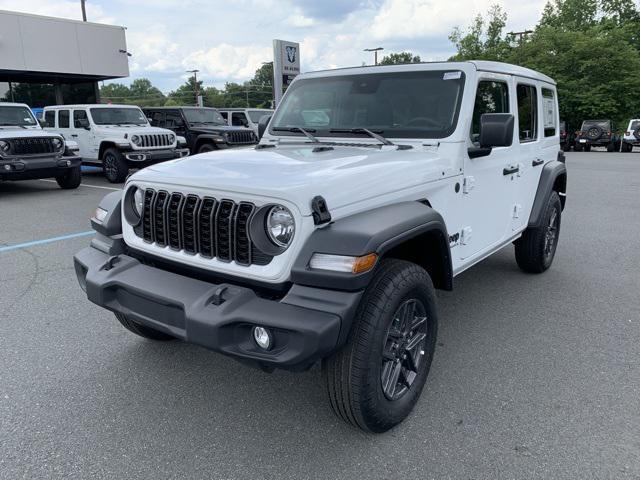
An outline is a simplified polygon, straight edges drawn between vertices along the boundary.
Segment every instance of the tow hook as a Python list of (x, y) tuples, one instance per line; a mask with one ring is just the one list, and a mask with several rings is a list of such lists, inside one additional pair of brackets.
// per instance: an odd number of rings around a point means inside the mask
[(114, 266), (114, 265), (120, 261), (119, 255), (115, 255), (108, 258), (108, 259), (105, 263), (100, 269), (102, 271), (107, 271), (111, 270)]

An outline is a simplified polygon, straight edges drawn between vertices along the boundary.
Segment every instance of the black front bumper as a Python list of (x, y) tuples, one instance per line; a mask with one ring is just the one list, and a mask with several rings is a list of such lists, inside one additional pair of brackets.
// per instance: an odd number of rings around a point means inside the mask
[[(93, 247), (88, 247), (76, 254), (74, 260), (77, 277), (89, 300), (109, 310), (127, 315), (131, 319), (184, 340), (240, 359), (265, 366), (299, 370), (310, 366), (319, 359), (329, 355), (344, 342), (362, 292), (340, 292), (294, 285), (281, 300), (273, 300), (259, 297), (252, 289), (230, 284), (215, 284), (170, 272), (143, 264), (131, 256), (121, 254), (110, 264), (110, 255)], [(274, 337), (274, 347), (268, 351), (262, 350), (254, 343), (252, 328), (257, 325), (268, 328)]]
[(68, 169), (79, 167), (82, 161), (81, 157), (73, 155), (68, 156), (54, 157), (37, 157), (31, 158), (27, 157), (14, 159), (0, 159), (0, 180), (23, 180), (55, 177), (64, 174)]

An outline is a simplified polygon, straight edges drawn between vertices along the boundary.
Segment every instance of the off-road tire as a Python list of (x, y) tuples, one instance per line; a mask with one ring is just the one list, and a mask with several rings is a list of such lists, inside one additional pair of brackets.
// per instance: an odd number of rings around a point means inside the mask
[(104, 151), (102, 159), (103, 169), (105, 176), (110, 183), (123, 183), (126, 179), (129, 172), (129, 167), (124, 157), (120, 151), (114, 148), (109, 148)]
[(615, 142), (614, 144), (613, 142), (608, 144), (606, 148), (609, 153), (617, 151), (616, 150)]
[(591, 150), (591, 145), (584, 145), (583, 150), (586, 152), (590, 152)]
[(624, 153), (626, 153), (631, 152), (633, 147), (632, 144), (625, 142), (622, 143), (621, 151)]
[(567, 143), (566, 143), (562, 145), (561, 149), (565, 152), (569, 152), (571, 149), (571, 145)]
[(176, 340), (176, 338), (172, 336), (141, 324), (129, 319), (126, 315), (119, 313), (114, 313), (119, 322), (128, 330), (139, 336), (149, 339), (159, 341), (167, 341)]
[[(561, 222), (561, 212), (562, 208), (560, 198), (557, 192), (553, 191), (549, 197), (542, 218), (540, 226), (527, 228), (519, 239), (514, 242), (516, 261), (518, 265), (523, 271), (531, 273), (542, 273), (550, 267), (554, 258), (559, 238)], [(553, 238), (550, 238), (552, 227), (553, 229)]]
[[(363, 296), (344, 347), (322, 362), (322, 371), (331, 407), (337, 416), (349, 424), (367, 431), (378, 433), (386, 431), (403, 421), (410, 413), (419, 398), (429, 371), (435, 348), (438, 322), (435, 291), (429, 274), (419, 266), (403, 260), (388, 259), (383, 260)], [(400, 306), (416, 300), (421, 304), (425, 320), (425, 336), (419, 347), (424, 353), (415, 352), (419, 355), (417, 373), (413, 376), (411, 386), (405, 389), (403, 395), (390, 401), (382, 386), (383, 362), (389, 362), (388, 357), (383, 357), (383, 349), (387, 350), (386, 343), (391, 337), (391, 326), (396, 324)], [(405, 344), (410, 344), (412, 336), (408, 336)], [(406, 382), (408, 377), (403, 371), (402, 377)], [(404, 361), (394, 360), (404, 366)]]
[(69, 169), (62, 175), (56, 176), (55, 178), (60, 188), (65, 189), (76, 189), (81, 183), (81, 167), (77, 166)]
[(199, 146), (197, 152), (198, 154), (212, 151), (216, 150), (216, 148), (213, 144), (209, 143), (203, 143), (203, 144)]

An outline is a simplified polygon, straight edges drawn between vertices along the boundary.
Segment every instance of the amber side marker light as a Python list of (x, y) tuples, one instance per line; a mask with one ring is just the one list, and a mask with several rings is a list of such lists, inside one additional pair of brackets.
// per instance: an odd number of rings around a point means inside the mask
[(357, 257), (315, 253), (312, 257), (309, 263), (309, 267), (313, 270), (324, 270), (347, 273), (356, 274), (364, 273), (372, 269), (375, 265), (379, 255), (372, 253)]

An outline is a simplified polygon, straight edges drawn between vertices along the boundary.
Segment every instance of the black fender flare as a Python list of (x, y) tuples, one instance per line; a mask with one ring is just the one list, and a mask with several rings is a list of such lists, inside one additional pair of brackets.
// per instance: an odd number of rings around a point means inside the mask
[[(436, 288), (451, 290), (453, 281), (452, 261), (446, 225), (442, 217), (436, 210), (418, 201), (407, 201), (377, 208), (340, 219), (315, 230), (303, 246), (294, 263), (291, 273), (291, 280), (295, 284), (338, 290), (353, 291), (364, 289), (370, 282), (376, 269), (356, 275), (350, 273), (316, 270), (309, 269), (309, 263), (314, 253), (319, 253), (350, 256), (362, 256), (375, 252), (379, 257), (390, 256), (412, 260), (416, 252), (419, 258), (423, 258), (429, 263), (423, 265), (429, 272)], [(434, 256), (433, 248), (437, 249)]]
[(556, 191), (560, 194), (562, 207), (564, 210), (566, 198), (567, 172), (566, 165), (559, 161), (555, 160), (544, 165), (539, 181), (537, 190), (530, 215), (528, 226), (534, 228), (539, 226), (542, 220), (542, 216), (549, 197), (552, 191)]
[(225, 148), (226, 144), (216, 143), (215, 140), (216, 137), (220, 137), (223, 135), (205, 134), (200, 134), (195, 138), (194, 145), (194, 153), (197, 153), (197, 150), (202, 143), (211, 143), (215, 149)]

